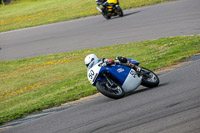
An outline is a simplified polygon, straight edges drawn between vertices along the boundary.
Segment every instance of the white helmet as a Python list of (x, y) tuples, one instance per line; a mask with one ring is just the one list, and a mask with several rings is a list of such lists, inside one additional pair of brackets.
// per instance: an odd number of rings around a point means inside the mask
[(90, 63), (94, 60), (98, 60), (98, 57), (94, 54), (90, 54), (86, 56), (85, 59), (85, 65), (88, 67)]

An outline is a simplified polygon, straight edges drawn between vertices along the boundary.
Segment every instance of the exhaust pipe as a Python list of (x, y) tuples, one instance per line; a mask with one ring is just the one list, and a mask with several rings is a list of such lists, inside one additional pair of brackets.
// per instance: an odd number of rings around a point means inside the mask
[(96, 7), (97, 10), (102, 13), (102, 10), (98, 7)]

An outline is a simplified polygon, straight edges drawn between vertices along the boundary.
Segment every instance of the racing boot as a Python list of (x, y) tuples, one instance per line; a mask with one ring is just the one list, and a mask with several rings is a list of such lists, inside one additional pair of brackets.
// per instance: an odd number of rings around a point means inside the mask
[(128, 64), (129, 63), (127, 59), (128, 58), (120, 57), (116, 57), (115, 60), (116, 63), (124, 65), (122, 64)]
[(139, 75), (141, 71), (141, 67), (138, 66), (134, 64), (127, 60), (127, 58), (121, 57), (116, 57), (115, 61), (117, 64), (121, 64), (129, 67), (133, 69), (134, 69)]
[(141, 70), (141, 67), (138, 66), (130, 62), (129, 62), (128, 66), (134, 69), (137, 73), (138, 74), (140, 74)]

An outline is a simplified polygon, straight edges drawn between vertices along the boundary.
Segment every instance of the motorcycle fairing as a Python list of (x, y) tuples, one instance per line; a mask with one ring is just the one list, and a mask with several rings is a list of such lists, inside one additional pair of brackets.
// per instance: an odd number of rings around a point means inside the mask
[(96, 80), (100, 72), (99, 72), (101, 69), (101, 65), (99, 65), (103, 62), (100, 62), (96, 64), (95, 65), (92, 61), (93, 64), (88, 66), (88, 70), (87, 75), (88, 79), (92, 85), (95, 85)]
[(141, 81), (142, 77), (138, 77), (138, 76), (135, 70), (133, 69), (131, 69), (127, 77), (122, 86), (122, 88), (123, 88), (125, 92), (129, 92), (135, 90), (140, 85), (142, 80)]
[(101, 70), (99, 71), (102, 72), (100, 71), (105, 71), (105, 72), (113, 77), (118, 81), (121, 86), (122, 86), (128, 75), (131, 69), (128, 67), (120, 65), (111, 65), (113, 66), (108, 66), (104, 68), (103, 66)]
[[(139, 78), (136, 74), (136, 72), (132, 69), (128, 67), (121, 65), (114, 65), (105, 67), (101, 67), (102, 61), (101, 61), (97, 63), (91, 63), (88, 67), (88, 74), (87, 72), (88, 80), (89, 80), (91, 84), (95, 86), (95, 83), (100, 80), (102, 81), (106, 81), (106, 79), (104, 77), (103, 79), (100, 77), (99, 76), (100, 73), (105, 72), (114, 77), (116, 77), (115, 78), (122, 88), (124, 88), (124, 89), (127, 93), (128, 91), (133, 89), (133, 87), (138, 86), (141, 82), (141, 78)], [(136, 65), (139, 65), (139, 62), (133, 59), (127, 59)]]
[[(120, 65), (111, 65), (113, 66), (103, 67), (100, 69), (100, 74), (103, 71), (115, 78), (116, 81), (117, 79), (117, 83), (119, 83), (122, 88), (123, 88), (125, 92), (129, 92), (132, 91), (138, 87), (141, 83), (141, 77), (138, 77), (138, 76), (135, 70), (132, 69), (128, 67)], [(97, 81), (100, 80), (106, 81), (106, 79), (98, 78)]]
[[(128, 92), (132, 91), (138, 87), (141, 83), (141, 77), (138, 77), (138, 76), (135, 70), (130, 68), (131, 67), (127, 67), (122, 65), (111, 65), (113, 66), (109, 66), (100, 70), (100, 72), (102, 71), (106, 71), (103, 69), (106, 69), (108, 74), (110, 75), (116, 78), (114, 79), (117, 79), (118, 83), (120, 83), (120, 86), (125, 90), (123, 91)], [(139, 62), (134, 62), (137, 63)]]
[(130, 61), (134, 64), (138, 66), (140, 63), (136, 60), (130, 58), (126, 58), (129, 60), (127, 61)]

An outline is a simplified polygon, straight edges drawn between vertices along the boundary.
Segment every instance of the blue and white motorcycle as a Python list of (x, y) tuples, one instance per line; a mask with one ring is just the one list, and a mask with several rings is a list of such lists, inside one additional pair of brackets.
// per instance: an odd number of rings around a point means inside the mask
[[(98, 91), (104, 95), (110, 98), (117, 99), (124, 97), (125, 93), (131, 92), (135, 90), (141, 85), (152, 88), (153, 87), (155, 87), (159, 85), (159, 79), (157, 75), (153, 72), (152, 71), (142, 67), (141, 72), (139, 73), (129, 67), (117, 64), (115, 64), (108, 66), (104, 67), (102, 66), (103, 62), (104, 61), (100, 61), (97, 63), (91, 63), (88, 67), (88, 69), (87, 73), (88, 79), (92, 85), (97, 87)], [(127, 59), (130, 61), (134, 64), (138, 66), (139, 62), (133, 59)]]

